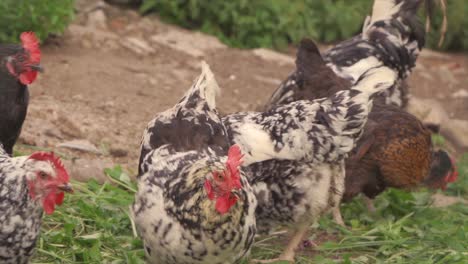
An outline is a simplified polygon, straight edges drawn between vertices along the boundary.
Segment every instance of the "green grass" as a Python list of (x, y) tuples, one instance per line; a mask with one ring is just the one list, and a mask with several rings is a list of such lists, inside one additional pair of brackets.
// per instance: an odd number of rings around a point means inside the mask
[(39, 39), (43, 41), (50, 35), (57, 34), (62, 34), (74, 17), (74, 0), (0, 0), (0, 28), (0, 43), (18, 43), (21, 32), (26, 31), (34, 31)]
[(119, 167), (106, 171), (112, 183), (100, 184), (93, 180), (86, 183), (73, 182), (75, 193), (67, 196), (63, 204), (54, 214), (44, 217), (43, 226), (43, 232), (38, 242), (37, 252), (32, 263), (144, 263), (144, 254), (141, 241), (135, 237), (129, 215), (129, 205), (132, 203), (136, 187), (127, 175)]
[[(350, 229), (342, 228), (333, 223), (329, 217), (323, 217), (310, 234), (310, 238), (317, 241), (320, 245), (317, 250), (301, 250), (296, 263), (412, 263), (416, 264), (443, 263), (468, 263), (468, 209), (466, 205), (458, 204), (443, 208), (434, 208), (430, 206), (430, 192), (424, 191), (410, 193), (397, 190), (389, 190), (377, 198), (375, 203), (377, 210), (376, 214), (368, 213), (363, 202), (358, 199), (342, 206), (343, 217)], [(111, 183), (99, 184), (93, 180), (86, 183), (73, 182), (76, 192), (67, 196), (64, 205), (60, 206), (55, 213), (44, 217), (42, 234), (38, 242), (37, 251), (32, 263), (144, 263), (144, 254), (141, 241), (135, 237), (128, 211), (136, 189), (135, 185), (119, 166), (106, 171)], [(278, 256), (287, 240), (285, 235), (258, 238), (249, 258), (266, 259)], [(460, 179), (457, 183), (451, 184), (447, 192), (452, 195), (468, 199), (468, 153), (459, 162)], [(324, 236), (332, 239), (322, 242)], [(242, 264), (249, 263), (245, 259)]]
[[(429, 192), (408, 193), (396, 190), (389, 190), (376, 200), (377, 213), (373, 215), (367, 212), (363, 203), (357, 199), (351, 203), (342, 206), (343, 216), (347, 225), (353, 227), (349, 229), (342, 228), (333, 223), (329, 217), (322, 218), (317, 228), (310, 232), (312, 240), (322, 233), (333, 234), (334, 240), (320, 244), (316, 251), (308, 250), (302, 250), (302, 256), (298, 258), (298, 263), (422, 263), (468, 263), (468, 209), (466, 205), (458, 204), (445, 208), (430, 208)], [(257, 243), (257, 247), (253, 252), (252, 257), (263, 259), (276, 256), (281, 252), (281, 246), (270, 241), (286, 241), (286, 237), (281, 237), (261, 244)]]

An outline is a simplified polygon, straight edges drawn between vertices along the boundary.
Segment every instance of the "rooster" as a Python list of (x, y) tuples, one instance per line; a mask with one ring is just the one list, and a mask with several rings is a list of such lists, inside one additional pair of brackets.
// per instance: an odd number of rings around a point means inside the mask
[(4, 150), (2, 145), (0, 144), (0, 254), (0, 263), (6, 263), (17, 264), (28, 263), (34, 252), (35, 244), (39, 234), (43, 211), (47, 214), (51, 214), (55, 211), (55, 206), (62, 204), (64, 197), (64, 192), (71, 192), (72, 190), (69, 180), (69, 176), (59, 158), (50, 153), (40, 152), (36, 152), (29, 156), (25, 156), (12, 158)]
[[(416, 60), (425, 43), (425, 33), (423, 25), (418, 18), (417, 13), (419, 7), (424, 0), (375, 0), (371, 18), (367, 18), (364, 24), (362, 33), (348, 40), (342, 42), (324, 53), (323, 57), (329, 67), (339, 76), (353, 83), (367, 70), (382, 63), (394, 69), (398, 69), (399, 77), (395, 85), (380, 95), (379, 101), (401, 107), (405, 106), (408, 100), (408, 88), (405, 80), (415, 66)], [(298, 88), (297, 84), (298, 72), (294, 70), (274, 93), (267, 104), (267, 108), (277, 105), (294, 102)], [(430, 5), (432, 1), (426, 0), (426, 4)]]
[(0, 141), (4, 146), (4, 150), (11, 156), (13, 147), (20, 134), (22, 126), (26, 116), (29, 98), (29, 94), (27, 85), (31, 84), (36, 79), (38, 72), (42, 70), (40, 64), (41, 53), (39, 47), (39, 42), (33, 32), (23, 32), (20, 37), (22, 45), (10, 44), (0, 44), (0, 113), (2, 116), (2, 121), (0, 124)]
[(242, 162), (242, 155), (239, 147), (230, 144), (226, 130), (216, 110), (215, 96), (219, 88), (209, 67), (203, 62), (201, 75), (181, 100), (172, 108), (156, 116), (147, 126), (142, 141), (138, 181), (138, 189), (132, 211), (137, 229), (144, 242), (147, 259), (149, 263), (233, 263), (245, 256), (249, 251), (256, 233), (255, 211), (256, 207), (256, 198), (240, 166)]

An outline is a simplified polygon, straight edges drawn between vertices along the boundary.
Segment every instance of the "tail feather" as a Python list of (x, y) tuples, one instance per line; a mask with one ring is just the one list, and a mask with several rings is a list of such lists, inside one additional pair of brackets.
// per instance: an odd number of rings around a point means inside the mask
[(375, 67), (368, 70), (358, 79), (356, 83), (350, 90), (355, 90), (360, 92), (364, 95), (371, 97), (375, 94), (379, 93), (386, 90), (394, 84), (397, 79), (397, 73), (391, 69), (382, 65), (381, 67)]
[[(345, 154), (353, 148), (355, 143), (359, 138), (362, 133), (363, 128), (367, 120), (369, 112), (372, 110), (373, 98), (378, 94), (388, 89), (394, 85), (398, 76), (396, 72), (389, 68), (384, 66), (380, 66), (369, 69), (362, 75), (354, 86), (349, 90), (341, 91), (335, 94), (330, 99), (338, 109), (345, 105), (344, 120), (340, 118), (334, 119), (333, 117), (331, 126), (336, 128), (336, 129), (342, 137), (350, 137), (350, 141), (347, 148), (343, 149)], [(334, 106), (328, 110), (328, 114), (331, 115), (337, 111)]]
[(370, 21), (363, 29), (363, 38), (374, 44), (377, 48), (375, 56), (379, 56), (385, 64), (399, 71), (401, 79), (406, 77), (414, 66), (418, 55), (425, 43), (425, 33), (424, 26), (417, 16), (417, 12), (421, 4), (425, 0), (375, 0)]
[[(402, 39), (408, 37), (408, 43), (415, 39), (417, 40), (421, 48), (424, 44), (425, 38), (425, 33), (424, 26), (417, 16), (418, 10), (422, 2), (426, 2), (426, 7), (431, 5), (431, 0), (375, 0), (371, 17), (370, 22), (364, 24), (363, 33), (365, 38), (374, 26), (382, 27), (389, 26), (384, 30), (389, 34), (399, 34)], [(387, 23), (381, 23), (383, 22), (389, 22)], [(395, 26), (397, 30), (395, 32)]]
[(371, 24), (375, 23), (376, 21), (392, 19), (400, 10), (404, 2), (397, 3), (399, 2), (395, 0), (375, 0), (374, 3), (372, 11), (372, 15), (370, 23)]
[(201, 62), (202, 71), (200, 75), (187, 93), (182, 102), (197, 101), (201, 99), (206, 101), (209, 108), (214, 110), (216, 107), (216, 96), (220, 94), (220, 89), (218, 84), (214, 76), (214, 75), (209, 66), (205, 61)]

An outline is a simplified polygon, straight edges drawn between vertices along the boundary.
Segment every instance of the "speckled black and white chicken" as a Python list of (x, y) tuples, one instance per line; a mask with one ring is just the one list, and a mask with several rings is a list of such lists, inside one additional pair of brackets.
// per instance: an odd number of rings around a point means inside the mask
[[(430, 6), (432, 0), (375, 0), (371, 17), (367, 18), (364, 24), (362, 33), (335, 46), (323, 54), (323, 58), (331, 69), (339, 76), (354, 83), (366, 70), (382, 63), (399, 71), (399, 78), (395, 85), (390, 89), (381, 94), (376, 101), (401, 107), (405, 106), (408, 100), (408, 88), (405, 80), (415, 66), (416, 60), (425, 43), (425, 33), (423, 25), (416, 14), (423, 1)], [(293, 71), (273, 94), (266, 107), (269, 108), (275, 105), (293, 102), (301, 92), (297, 82), (297, 72)]]
[(56, 205), (62, 204), (64, 197), (64, 192), (68, 192), (72, 191), (67, 172), (64, 167), (59, 158), (50, 153), (36, 152), (29, 156), (16, 157), (11, 158), (0, 143), (0, 263), (8, 264), (27, 264), (34, 252), (36, 241), (39, 235), (43, 211), (49, 214), (53, 213)]
[(231, 140), (241, 147), (244, 154), (245, 170), (257, 196), (258, 204), (256, 216), (258, 230), (264, 230), (277, 224), (295, 224), (296, 232), (285, 251), (278, 259), (282, 260), (293, 261), (295, 250), (310, 225), (322, 215), (338, 204), (343, 193), (344, 183), (344, 159), (354, 146), (361, 134), (369, 112), (372, 106), (371, 98), (376, 94), (392, 86), (396, 80), (398, 74), (387, 67), (381, 66), (372, 69), (365, 73), (351, 90), (337, 92), (329, 97), (312, 101), (303, 100), (272, 108), (265, 112), (251, 112), (232, 114), (223, 118)]
[(219, 88), (208, 66), (203, 63), (202, 73), (180, 102), (170, 109), (157, 115), (148, 125), (143, 135), (138, 181), (138, 191), (132, 209), (136, 227), (144, 242), (148, 262), (161, 264), (166, 263), (234, 263), (248, 254), (256, 232), (255, 212), (256, 206), (256, 198), (240, 166), (242, 162), (242, 155), (238, 146), (230, 144), (226, 130), (216, 110), (215, 95)]

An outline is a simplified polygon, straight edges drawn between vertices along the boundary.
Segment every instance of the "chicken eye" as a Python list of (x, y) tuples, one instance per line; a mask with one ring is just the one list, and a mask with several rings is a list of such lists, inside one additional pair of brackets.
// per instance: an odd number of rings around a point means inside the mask
[(48, 175), (44, 172), (42, 171), (39, 172), (39, 177), (43, 179), (46, 179)]

